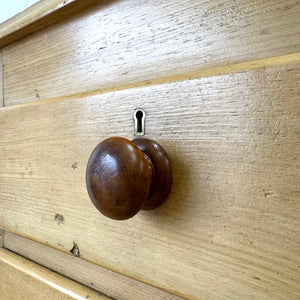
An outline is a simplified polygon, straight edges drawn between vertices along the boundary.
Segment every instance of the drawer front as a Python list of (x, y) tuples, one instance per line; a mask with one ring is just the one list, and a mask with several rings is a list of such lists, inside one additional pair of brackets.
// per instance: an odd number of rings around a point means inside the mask
[[(238, 73), (214, 76), (166, 84), (135, 88), (75, 98), (40, 102), (3, 108), (0, 113), (1, 124), (0, 195), (1, 226), (66, 252), (72, 250), (74, 240), (79, 247), (82, 258), (190, 299), (229, 297), (249, 298), (253, 296), (271, 298), (278, 294), (293, 299), (297, 290), (297, 253), (299, 238), (298, 214), (299, 204), (299, 92), (295, 84), (299, 78), (299, 65), (295, 62)], [(143, 107), (146, 113), (147, 136), (160, 142), (169, 154), (173, 169), (173, 185), (170, 197), (158, 210), (141, 212), (132, 219), (120, 222), (111, 220), (101, 215), (94, 207), (89, 199), (85, 184), (85, 171), (89, 154), (98, 142), (110, 136), (133, 138), (132, 112), (137, 107)], [(63, 216), (64, 223), (57, 223), (56, 214)]]
[[(75, 243), (82, 259), (184, 298), (189, 299), (296, 299), (299, 295), (299, 211), (300, 207), (299, 70), (299, 4), (294, 1), (249, 1), (238, 4), (234, 1), (143, 1), (106, 1), (0, 49), (4, 68), (0, 74), (4, 106), (0, 110), (0, 227), (69, 254)], [(169, 155), (173, 171), (173, 184), (168, 200), (156, 210), (140, 212), (131, 219), (124, 221), (110, 220), (99, 213), (90, 201), (86, 188), (85, 177), (88, 159), (96, 144), (109, 137), (119, 136), (131, 139), (135, 138), (132, 114), (136, 108), (143, 108), (146, 114), (145, 124), (146, 136), (160, 143)]]
[(80, 300), (84, 299), (99, 300), (107, 300), (111, 299), (73, 281), (36, 264), (7, 250), (0, 248), (0, 280), (1, 278), (0, 291), (1, 299), (5, 300), (16, 299), (14, 300), (43, 299), (51, 299), (68, 300), (75, 299)]
[[(178, 0), (146, 0), (142, 2), (138, 0), (101, 1), (93, 7), (7, 46), (3, 50), (4, 66), (4, 90), (5, 104), (10, 105), (65, 95), (75, 94), (98, 89), (112, 88), (120, 85), (126, 88), (129, 83), (144, 82), (159, 78), (249, 61), (300, 52), (300, 46), (300, 5), (294, 0), (277, 0), (267, 1), (251, 0), (242, 2), (234, 0), (230, 1)], [(88, 1), (76, 0), (81, 5)]]

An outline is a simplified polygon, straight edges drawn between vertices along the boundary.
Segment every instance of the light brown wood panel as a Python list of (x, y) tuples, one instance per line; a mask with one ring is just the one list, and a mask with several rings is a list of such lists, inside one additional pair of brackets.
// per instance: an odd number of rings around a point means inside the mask
[(87, 299), (108, 300), (111, 299), (89, 288), (79, 284), (58, 274), (51, 271), (32, 262), (5, 249), (0, 249), (0, 295), (2, 300), (27, 300), (29, 299), (34, 300), (49, 299), (66, 300), (75, 299), (82, 300)]
[(17, 40), (22, 38), (27, 35), (42, 29), (56, 22), (58, 22), (75, 13), (81, 11), (86, 8), (100, 1), (98, 0), (40, 0), (25, 10), (19, 13), (13, 17), (4, 22), (0, 24), (0, 47), (2, 47)]
[(58, 250), (12, 233), (5, 231), (5, 248), (21, 255), (48, 268), (96, 290), (115, 299), (122, 300), (131, 300), (136, 299), (151, 300), (155, 299), (168, 300), (180, 300), (181, 298), (158, 289), (141, 282), (96, 265)]
[(4, 91), (3, 90), (3, 52), (1, 48), (0, 50), (0, 106), (1, 108), (4, 104), (4, 99), (3, 95)]
[[(69, 253), (74, 241), (78, 244), (82, 258), (190, 299), (275, 299), (297, 299), (299, 295), (299, 235), (300, 181), (299, 66), (299, 62), (242, 72), (154, 86), (136, 88), (80, 98), (34, 102), (17, 106), (4, 107), (0, 111), (0, 226)], [(90, 153), (97, 143), (110, 136), (133, 137), (132, 113), (137, 106), (146, 110), (146, 135), (161, 143), (170, 156), (174, 173), (174, 182), (169, 200), (157, 210), (140, 213), (130, 220), (119, 222), (105, 218), (94, 207), (88, 197), (85, 185), (85, 168)], [(55, 214), (64, 215), (64, 224), (58, 225), (55, 221)]]
[(154, 0), (135, 1), (101, 1), (98, 5), (48, 28), (31, 35), (4, 48), (4, 88), (5, 104), (8, 105), (77, 93), (161, 77), (263, 58), (300, 52), (300, 6), (297, 0), (282, 1), (278, 0), (210, 1), (181, 0), (169, 1)]
[(2, 248), (4, 244), (4, 230), (0, 228), (0, 248)]

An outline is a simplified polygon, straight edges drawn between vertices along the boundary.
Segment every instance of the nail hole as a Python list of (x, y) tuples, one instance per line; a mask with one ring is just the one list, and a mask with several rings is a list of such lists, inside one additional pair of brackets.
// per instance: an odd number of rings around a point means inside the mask
[(76, 161), (72, 166), (73, 171), (74, 170), (78, 168), (78, 163)]
[(60, 225), (64, 223), (64, 219), (63, 215), (57, 214), (54, 216), (55, 223), (58, 225)]
[(73, 248), (69, 251), (76, 257), (80, 257), (80, 251), (78, 246), (77, 243), (73, 242)]

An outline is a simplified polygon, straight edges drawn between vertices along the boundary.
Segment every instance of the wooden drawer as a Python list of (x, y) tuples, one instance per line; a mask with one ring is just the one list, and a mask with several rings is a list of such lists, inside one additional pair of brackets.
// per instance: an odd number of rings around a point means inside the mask
[(13, 300), (44, 299), (53, 299), (66, 300), (75, 299), (80, 300), (84, 299), (99, 300), (109, 300), (110, 298), (104, 296), (88, 288), (70, 280), (60, 275), (50, 271), (26, 259), (4, 249), (0, 249), (0, 280), (1, 278), (0, 291), (1, 299), (6, 300), (15, 299)]
[[(299, 295), (299, 160), (300, 154), (299, 125), (299, 27), (293, 25), (298, 22), (299, 4), (289, 1), (285, 9), (280, 1), (265, 2), (251, 1), (240, 4), (229, 2), (178, 1), (136, 4), (130, 1), (113, 1), (102, 3), (68, 19), (11, 44), (3, 48), (4, 107), (0, 109), (0, 227), (65, 252), (69, 253), (75, 242), (79, 247), (81, 258), (187, 299), (296, 299)], [(146, 111), (146, 136), (159, 142), (168, 152), (173, 167), (173, 185), (168, 201), (155, 211), (143, 211), (130, 220), (120, 222), (111, 220), (99, 214), (90, 201), (85, 187), (85, 171), (90, 152), (102, 140), (113, 135), (134, 139), (132, 113), (139, 106)], [(56, 221), (58, 214), (64, 221)]]

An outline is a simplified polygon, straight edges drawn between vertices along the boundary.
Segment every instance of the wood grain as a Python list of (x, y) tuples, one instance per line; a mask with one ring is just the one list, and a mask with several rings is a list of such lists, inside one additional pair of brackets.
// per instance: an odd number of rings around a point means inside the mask
[(40, 0), (25, 10), (4, 22), (0, 24), (0, 47), (3, 47), (28, 35), (60, 21), (98, 2), (100, 0)]
[(0, 229), (0, 247), (1, 249), (4, 245), (4, 231), (1, 227)]
[[(242, 72), (154, 86), (137, 88), (80, 98), (34, 102), (17, 106), (4, 107), (0, 111), (0, 170), (0, 226), (68, 253), (76, 241), (82, 258), (189, 299), (277, 299), (297, 299), (299, 295), (299, 249), (300, 169), (299, 116), (300, 112), (299, 91), (299, 62)], [(133, 137), (132, 113), (137, 106), (146, 110), (146, 134), (164, 147), (171, 159), (174, 178), (170, 198), (163, 206), (152, 212), (142, 212), (130, 220), (119, 222), (107, 219), (97, 212), (88, 197), (85, 185), (85, 170), (89, 154), (98, 142), (110, 136)], [(64, 217), (63, 224), (55, 222), (56, 213)]]
[(9, 105), (112, 87), (135, 82), (146, 81), (158, 78), (270, 57), (300, 52), (300, 6), (298, 1), (292, 0), (282, 1), (278, 0), (266, 1), (259, 0), (243, 1), (207, 1), (183, 0), (168, 1), (154, 0), (142, 1), (133, 1), (102, 1), (97, 5), (54, 25), (29, 36), (4, 48), (5, 76), (4, 88), (5, 104)]
[(121, 137), (113, 137), (104, 140), (95, 147), (88, 161), (87, 165), (86, 182), (87, 190), (91, 200), (97, 209), (105, 216), (117, 220), (123, 220), (131, 218), (139, 212), (151, 193), (151, 189), (155, 174), (154, 165), (150, 158), (146, 157), (139, 147), (129, 140)]
[(4, 90), (3, 83), (3, 52), (0, 48), (0, 107), (4, 106), (4, 92), (3, 88)]
[(147, 300), (159, 299), (166, 300), (180, 300), (181, 298), (143, 283), (109, 270), (83, 260), (79, 258), (36, 242), (6, 231), (5, 234), (5, 243), (4, 247), (29, 259), (78, 282), (79, 282), (115, 299), (122, 300), (142, 299)]
[(81, 285), (75, 282), (49, 270), (9, 251), (2, 248), (0, 251), (0, 278), (1, 282), (0, 287), (1, 300), (26, 300), (30, 299), (34, 300), (47, 299), (53, 299), (66, 300), (75, 299), (82, 300), (87, 299), (108, 300), (109, 298), (87, 287)]

